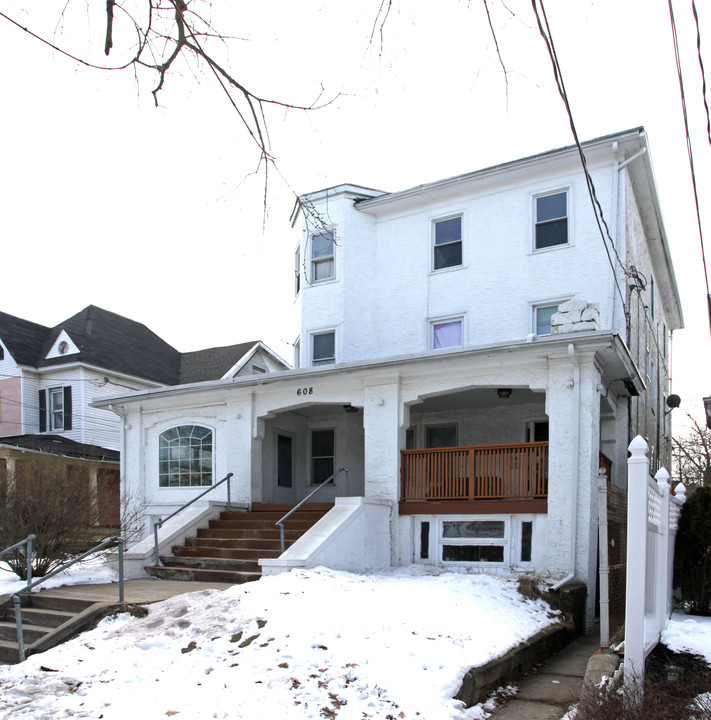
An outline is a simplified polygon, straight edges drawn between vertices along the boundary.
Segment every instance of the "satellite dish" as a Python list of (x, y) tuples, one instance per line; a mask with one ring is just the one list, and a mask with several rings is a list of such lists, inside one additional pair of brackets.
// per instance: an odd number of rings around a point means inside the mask
[(670, 394), (666, 399), (666, 405), (672, 410), (679, 407), (681, 403), (681, 398), (675, 394)]

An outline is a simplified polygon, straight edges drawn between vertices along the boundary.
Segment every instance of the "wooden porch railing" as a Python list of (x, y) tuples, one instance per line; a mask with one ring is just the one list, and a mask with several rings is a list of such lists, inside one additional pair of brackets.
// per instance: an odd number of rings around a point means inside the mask
[(401, 450), (401, 492), (403, 501), (444, 500), (473, 500), (523, 498), (547, 498), (547, 486), (548, 442), (409, 450)]

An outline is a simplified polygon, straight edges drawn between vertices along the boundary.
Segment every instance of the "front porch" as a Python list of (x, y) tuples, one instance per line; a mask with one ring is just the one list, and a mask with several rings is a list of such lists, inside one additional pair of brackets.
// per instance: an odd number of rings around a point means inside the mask
[(400, 514), (436, 513), (441, 514), (480, 513), (547, 513), (548, 459), (549, 442), (536, 442), (409, 450), (401, 450), (401, 485)]

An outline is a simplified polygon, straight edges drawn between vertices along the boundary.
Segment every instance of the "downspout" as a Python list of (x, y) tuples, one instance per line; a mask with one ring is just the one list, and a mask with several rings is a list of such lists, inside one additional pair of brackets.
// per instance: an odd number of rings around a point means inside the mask
[(551, 586), (550, 591), (557, 591), (575, 577), (576, 560), (578, 503), (579, 459), (580, 413), (580, 369), (573, 342), (568, 347), (568, 354), (573, 366), (573, 407), (575, 420), (573, 440), (571, 444), (572, 464), (571, 515), (569, 562), (569, 572), (563, 579)]

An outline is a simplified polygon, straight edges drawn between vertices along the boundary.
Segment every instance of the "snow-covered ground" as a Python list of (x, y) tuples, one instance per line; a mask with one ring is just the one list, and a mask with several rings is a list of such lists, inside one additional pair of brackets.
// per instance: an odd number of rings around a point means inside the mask
[(65, 644), (15, 666), (0, 667), (0, 718), (103, 718), (107, 720), (166, 717), (192, 718), (367, 719), (471, 720), (485, 717), (482, 707), (466, 709), (454, 698), (466, 670), (489, 661), (558, 619), (545, 602), (522, 599), (512, 578), (476, 573), (441, 572), (409, 567), (362, 575), (323, 569), (290, 572), (224, 591), (203, 591), (179, 596), (150, 606), (143, 619), (125, 613), (103, 620), (98, 627)]
[(705, 617), (691, 616), (674, 612), (661, 638), (662, 643), (675, 652), (685, 652), (701, 656), (705, 659), (706, 663), (711, 665), (711, 617)]

